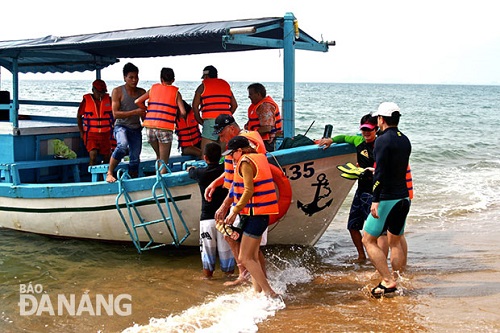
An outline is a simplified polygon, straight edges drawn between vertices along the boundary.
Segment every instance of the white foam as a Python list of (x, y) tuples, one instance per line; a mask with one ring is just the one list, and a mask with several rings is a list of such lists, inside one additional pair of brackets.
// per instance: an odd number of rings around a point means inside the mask
[[(135, 325), (124, 330), (123, 333), (162, 332), (174, 332), (213, 333), (217, 332), (234, 333), (240, 332), (245, 333), (257, 332), (259, 323), (275, 315), (276, 311), (286, 308), (283, 298), (271, 298), (254, 292), (251, 286), (240, 289), (232, 289), (226, 294), (221, 295), (200, 305), (192, 307), (177, 315), (172, 315), (166, 318), (151, 318), (148, 325)], [(286, 291), (287, 285), (293, 285), (313, 280), (311, 274), (303, 267), (288, 267), (280, 271), (268, 272), (273, 289), (278, 293), (284, 295)]]

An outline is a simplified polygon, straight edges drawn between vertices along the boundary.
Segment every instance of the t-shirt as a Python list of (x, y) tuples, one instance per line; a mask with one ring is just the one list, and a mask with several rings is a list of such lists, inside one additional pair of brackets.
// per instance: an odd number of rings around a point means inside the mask
[(206, 167), (190, 168), (188, 171), (190, 178), (197, 181), (200, 189), (202, 200), (201, 215), (200, 220), (214, 219), (215, 213), (222, 204), (227, 195), (228, 190), (222, 187), (217, 187), (212, 196), (212, 201), (209, 202), (205, 200), (204, 195), (205, 190), (212, 181), (218, 178), (224, 171), (224, 164), (215, 163), (214, 164), (210, 164)]

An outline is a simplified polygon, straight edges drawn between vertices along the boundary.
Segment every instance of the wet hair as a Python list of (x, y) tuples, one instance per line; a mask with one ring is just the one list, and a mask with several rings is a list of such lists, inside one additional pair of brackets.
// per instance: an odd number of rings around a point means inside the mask
[(174, 72), (172, 68), (162, 68), (160, 78), (165, 82), (172, 82), (176, 79), (175, 78)]
[(252, 89), (254, 92), (259, 93), (262, 95), (260, 96), (266, 97), (267, 95), (266, 88), (260, 83), (253, 83), (248, 86), (247, 89), (248, 90)]
[(130, 72), (138, 73), (139, 71), (138, 67), (133, 64), (129, 62), (130, 63), (125, 64), (123, 68), (123, 76), (127, 76)]
[(204, 154), (209, 162), (212, 163), (216, 163), (220, 160), (222, 151), (220, 145), (216, 143), (212, 142), (208, 143), (207, 143), (204, 149)]

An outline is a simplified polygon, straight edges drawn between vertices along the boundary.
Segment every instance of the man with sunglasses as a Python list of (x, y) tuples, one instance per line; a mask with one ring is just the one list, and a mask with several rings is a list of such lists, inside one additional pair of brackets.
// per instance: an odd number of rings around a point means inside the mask
[(366, 260), (366, 255), (363, 247), (361, 230), (363, 229), (364, 222), (369, 214), (372, 201), (373, 173), (373, 168), (375, 160), (373, 152), (377, 128), (377, 118), (368, 114), (361, 117), (360, 124), (361, 135), (350, 136), (346, 135), (338, 135), (332, 138), (324, 138), (316, 141), (317, 144), (325, 149), (329, 147), (332, 143), (346, 143), (353, 144), (356, 148), (358, 166), (366, 170), (358, 177), (358, 186), (354, 195), (350, 210), (347, 226), (354, 244), (357, 250), (358, 254), (357, 262), (362, 262)]

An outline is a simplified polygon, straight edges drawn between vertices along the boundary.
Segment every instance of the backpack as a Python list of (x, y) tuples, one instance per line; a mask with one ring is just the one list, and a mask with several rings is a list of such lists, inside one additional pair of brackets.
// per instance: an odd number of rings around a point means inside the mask
[(302, 146), (315, 144), (313, 140), (301, 134), (298, 134), (293, 137), (292, 138), (288, 137), (284, 139), (278, 150), (285, 149)]

